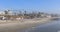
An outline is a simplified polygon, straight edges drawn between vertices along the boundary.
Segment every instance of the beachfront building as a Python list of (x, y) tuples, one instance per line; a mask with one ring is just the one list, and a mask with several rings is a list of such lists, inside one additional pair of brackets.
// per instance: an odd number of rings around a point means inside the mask
[[(9, 12), (7, 10), (5, 11), (0, 12), (0, 20), (3, 20), (8, 19), (8, 16), (13, 14), (9, 11)], [(7, 14), (4, 12), (8, 12)]]

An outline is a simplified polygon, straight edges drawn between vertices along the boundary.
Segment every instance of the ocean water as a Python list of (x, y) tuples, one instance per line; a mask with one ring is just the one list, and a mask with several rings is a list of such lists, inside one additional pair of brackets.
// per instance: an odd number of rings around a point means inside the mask
[(60, 32), (60, 20), (55, 20), (57, 21), (53, 21), (49, 23), (43, 24), (45, 25), (40, 25), (31, 29), (27, 29), (27, 30), (23, 32)]

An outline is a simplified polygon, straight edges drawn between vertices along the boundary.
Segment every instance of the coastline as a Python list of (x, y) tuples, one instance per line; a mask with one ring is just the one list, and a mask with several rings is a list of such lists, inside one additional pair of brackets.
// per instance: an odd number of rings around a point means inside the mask
[[(38, 20), (40, 19), (35, 20), (37, 19), (33, 20), (29, 19), (30, 20), (24, 20), (24, 22), (18, 22), (8, 23), (4, 24), (6, 23), (2, 24), (0, 24), (0, 32), (3, 31), (1, 32), (9, 31), (7, 32), (12, 32), (13, 31), (14, 32), (20, 30), (21, 31), (25, 29), (36, 27), (37, 25), (46, 23), (52, 18), (41, 18), (43, 19)], [(7, 30), (6, 31), (6, 29), (7, 29)]]

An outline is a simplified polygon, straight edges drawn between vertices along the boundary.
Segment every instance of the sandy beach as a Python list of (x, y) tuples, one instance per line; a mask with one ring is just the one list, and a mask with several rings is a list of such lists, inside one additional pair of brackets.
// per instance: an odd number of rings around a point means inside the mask
[[(26, 29), (35, 27), (36, 26), (40, 24), (46, 23), (51, 19), (49, 18), (43, 18), (41, 19), (27, 19), (29, 20), (26, 19), (21, 22), (22, 21), (14, 21), (16, 22), (8, 20), (7, 21), (9, 22), (7, 22), (4, 20), (2, 20), (6, 22), (0, 22), (0, 32), (21, 32)], [(0, 21), (2, 21), (1, 19)]]

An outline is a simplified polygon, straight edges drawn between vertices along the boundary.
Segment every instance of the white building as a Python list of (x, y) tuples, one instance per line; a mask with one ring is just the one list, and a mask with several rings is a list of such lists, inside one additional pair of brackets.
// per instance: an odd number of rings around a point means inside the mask
[(0, 12), (0, 15), (4, 15), (6, 13), (4, 12)]

